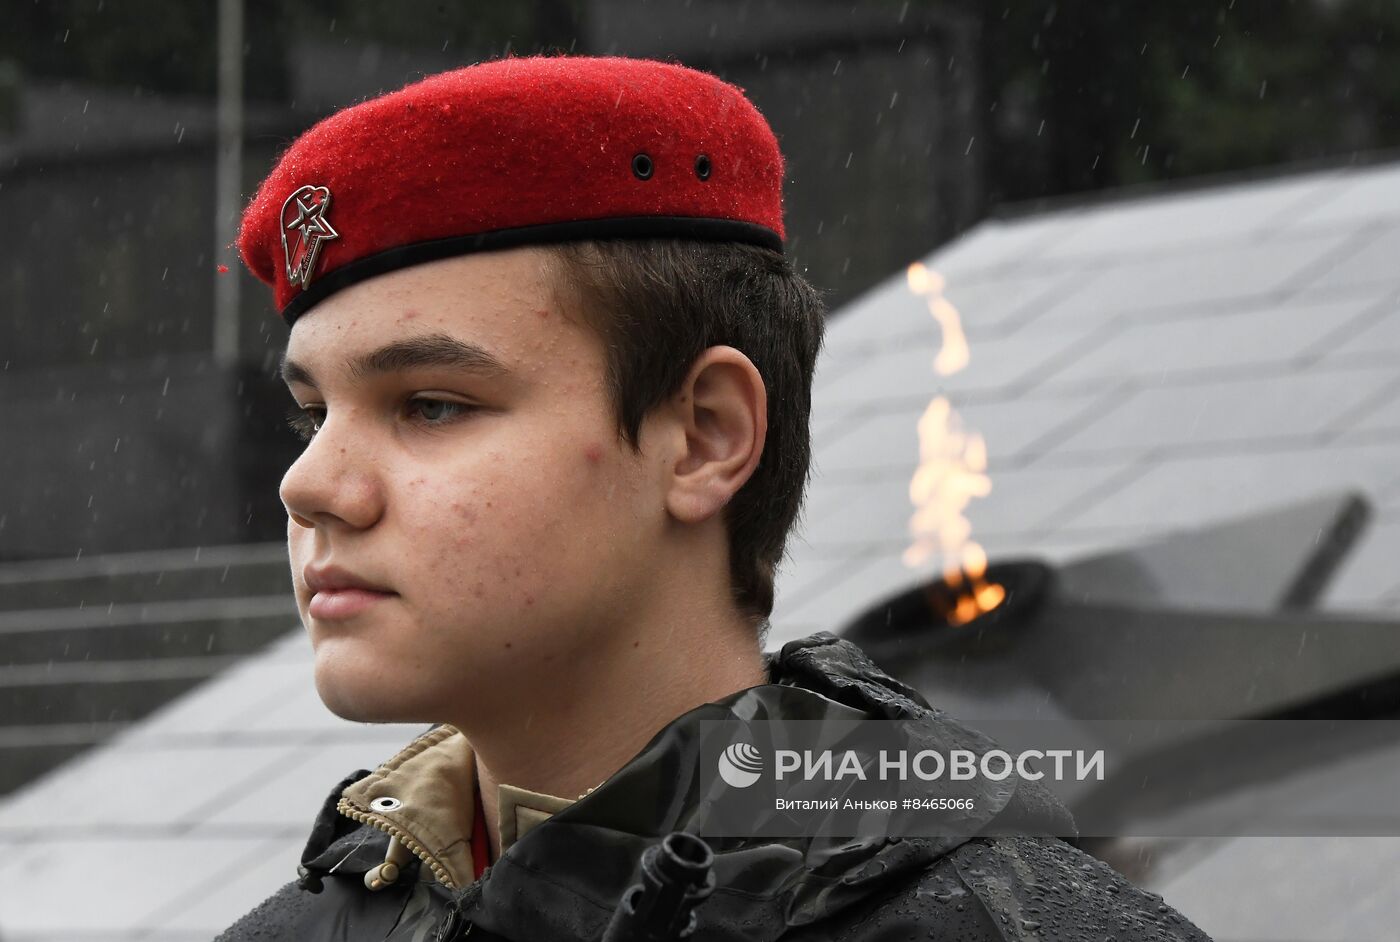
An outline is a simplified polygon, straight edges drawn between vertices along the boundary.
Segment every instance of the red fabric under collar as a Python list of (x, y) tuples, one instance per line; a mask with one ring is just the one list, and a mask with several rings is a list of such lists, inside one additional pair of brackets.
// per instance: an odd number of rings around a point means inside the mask
[(473, 831), (471, 841), (474, 867), (473, 880), (479, 879), (482, 873), (490, 863), (490, 848), (485, 819), (485, 812), (479, 787), (475, 792), (475, 809)]

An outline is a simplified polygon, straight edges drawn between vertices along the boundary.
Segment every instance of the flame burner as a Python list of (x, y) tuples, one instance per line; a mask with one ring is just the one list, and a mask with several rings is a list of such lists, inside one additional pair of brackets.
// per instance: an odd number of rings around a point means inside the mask
[[(1381, 765), (1371, 750), (1394, 750), (1393, 726), (1361, 722), (1340, 726), (1339, 720), (1400, 719), (1400, 625), (1392, 617), (1312, 611), (1370, 511), (1359, 497), (1342, 492), (1052, 564), (1031, 559), (992, 563), (983, 578), (1006, 588), (1004, 602), (958, 626), (957, 600), (965, 597), (968, 580), (927, 579), (876, 604), (838, 632), (930, 705), (1009, 748), (1039, 748), (1051, 740), (1110, 750), (1111, 778), (1049, 784), (1074, 814), (1085, 850), (1119, 860), (1138, 861), (1142, 844), (1112, 842), (1128, 834), (1220, 834), (1222, 801), (1244, 800), (1250, 822), (1271, 788), (1278, 808), (1304, 798), (1298, 811), (1272, 827), (1298, 827), (1330, 787), (1320, 770), (1343, 761)], [(1307, 728), (1276, 726), (1269, 734), (1228, 720), (1328, 720)], [(1356, 804), (1353, 817), (1366, 834), (1394, 808), (1363, 810)], [(1325, 791), (1316, 795), (1299, 786), (1306, 781)]]
[(960, 625), (950, 617), (967, 590), (966, 579), (956, 586), (944, 578), (935, 578), (873, 606), (843, 631), (842, 636), (866, 650), (878, 661), (894, 653), (963, 647), (974, 648), (980, 655), (1002, 651), (1021, 628), (1034, 622), (1054, 581), (1051, 566), (1036, 560), (1016, 560), (990, 564), (983, 580), (1004, 587), (1005, 597), (999, 605)]

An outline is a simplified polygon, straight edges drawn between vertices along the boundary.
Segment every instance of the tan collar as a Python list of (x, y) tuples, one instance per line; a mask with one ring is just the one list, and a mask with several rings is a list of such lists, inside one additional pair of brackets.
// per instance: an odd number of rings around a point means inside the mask
[[(425, 863), (440, 883), (456, 889), (472, 883), (473, 857), (470, 840), (473, 832), (477, 784), (475, 754), (463, 733), (444, 724), (423, 735), (368, 776), (342, 790), (341, 812), (384, 830)], [(502, 852), (550, 816), (572, 805), (574, 801), (501, 783), (498, 790), (498, 826)]]

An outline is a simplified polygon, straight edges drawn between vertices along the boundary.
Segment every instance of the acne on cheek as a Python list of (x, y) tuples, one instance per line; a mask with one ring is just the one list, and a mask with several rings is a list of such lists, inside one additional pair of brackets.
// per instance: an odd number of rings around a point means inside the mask
[(596, 443), (591, 443), (585, 447), (584, 455), (586, 460), (590, 465), (596, 466), (601, 463), (603, 452), (602, 447)]
[[(451, 511), (465, 524), (470, 525), (475, 523), (478, 519), (478, 515), (476, 510), (459, 502), (453, 502), (450, 506)], [(459, 542), (469, 542), (469, 540), (459, 538)]]

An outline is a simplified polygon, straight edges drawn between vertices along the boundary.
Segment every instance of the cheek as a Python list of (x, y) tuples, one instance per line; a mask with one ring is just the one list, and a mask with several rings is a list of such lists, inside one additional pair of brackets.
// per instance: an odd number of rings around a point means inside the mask
[(553, 485), (548, 474), (527, 464), (513, 467), (499, 459), (468, 474), (456, 474), (434, 481), (423, 480), (412, 487), (412, 509), (406, 513), (408, 547), (419, 565), (412, 580), (431, 585), (447, 606), (474, 605), (490, 598), (512, 598), (518, 605), (531, 606), (543, 589), (546, 567), (540, 564), (549, 556), (556, 522), (550, 510), (554, 503), (548, 491)]
[(418, 563), (410, 580), (433, 591), (447, 606), (478, 605), (489, 599), (518, 611), (538, 611), (575, 582), (592, 583), (600, 570), (611, 564), (620, 544), (628, 542), (641, 511), (636, 505), (641, 493), (636, 470), (626, 451), (594, 434), (568, 435), (568, 429), (554, 426), (548, 436), (523, 437), (483, 455), (483, 459), (409, 480), (402, 491), (405, 548)]

